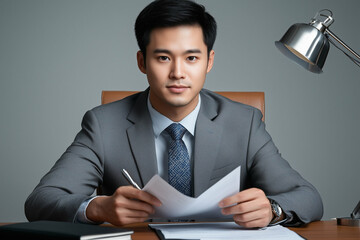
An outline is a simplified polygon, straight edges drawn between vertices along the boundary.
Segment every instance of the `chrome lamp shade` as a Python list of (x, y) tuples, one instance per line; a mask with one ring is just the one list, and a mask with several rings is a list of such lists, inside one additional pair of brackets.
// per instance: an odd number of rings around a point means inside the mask
[(291, 26), (288, 30), (280, 40), (275, 42), (276, 47), (286, 56), (308, 70), (315, 73), (321, 73), (329, 50), (330, 46), (328, 38), (315, 27), (308, 24), (297, 23)]
[[(360, 67), (360, 56), (332, 32), (329, 30), (329, 26), (334, 22), (331, 11), (327, 9), (323, 9), (316, 14), (314, 18), (312, 18), (309, 24), (299, 23), (292, 25), (280, 40), (275, 42), (276, 47), (286, 56), (308, 70), (314, 73), (322, 73), (322, 69), (324, 65), (330, 46), (329, 42), (339, 49), (357, 65)], [(343, 50), (332, 41), (332, 39), (345, 48), (347, 52)]]

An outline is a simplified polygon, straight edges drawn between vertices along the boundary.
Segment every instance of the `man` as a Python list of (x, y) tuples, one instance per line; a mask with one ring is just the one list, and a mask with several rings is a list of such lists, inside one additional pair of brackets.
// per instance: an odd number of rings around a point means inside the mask
[[(292, 225), (310, 222), (322, 218), (322, 200), (315, 188), (305, 180), (282, 159), (265, 128), (260, 111), (249, 106), (233, 102), (203, 88), (206, 76), (213, 66), (214, 60), (214, 52), (212, 48), (216, 37), (216, 23), (212, 16), (205, 11), (204, 7), (191, 1), (159, 0), (151, 3), (139, 14), (135, 26), (136, 36), (140, 50), (137, 54), (138, 68), (147, 76), (149, 87), (146, 91), (139, 93), (117, 102), (97, 107), (85, 114), (82, 124), (82, 128), (71, 145), (56, 163), (49, 173), (45, 175), (27, 200), (25, 206), (26, 217), (31, 220), (46, 219), (94, 223), (109, 222), (115, 225), (120, 225), (146, 221), (154, 210), (154, 206), (160, 206), (161, 202), (155, 197), (145, 192), (129, 186), (121, 174), (122, 168), (127, 169), (137, 183), (144, 186), (153, 175), (157, 173), (175, 187), (178, 183), (189, 187), (186, 194), (197, 197), (213, 184), (237, 167), (241, 166), (241, 185), (238, 193), (222, 200), (219, 205), (224, 215), (231, 215), (237, 224), (247, 227), (262, 227), (272, 224), (282, 223)], [(180, 146), (183, 157), (173, 160), (171, 152), (173, 145)], [(174, 140), (170, 129), (172, 125), (183, 130), (180, 139)], [(173, 173), (172, 165), (180, 159), (184, 165), (178, 169), (182, 174)], [(103, 194), (94, 198), (89, 196), (98, 188)], [(178, 177), (183, 174), (187, 177)]]

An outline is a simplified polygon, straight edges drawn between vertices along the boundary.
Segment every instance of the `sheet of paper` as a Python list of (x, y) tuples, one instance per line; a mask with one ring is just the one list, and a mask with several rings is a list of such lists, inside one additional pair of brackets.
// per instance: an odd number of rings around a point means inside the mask
[(207, 219), (230, 218), (233, 216), (225, 216), (221, 214), (221, 210), (218, 206), (219, 202), (226, 197), (233, 195), (239, 192), (240, 184), (240, 166), (239, 166), (204, 192), (198, 198), (193, 198), (185, 195), (179, 192), (160, 177), (161, 176), (156, 175), (146, 184), (143, 190), (148, 192), (157, 197), (162, 202), (162, 206), (155, 208), (155, 214), (151, 215), (150, 218), (177, 219)]
[(279, 225), (265, 228), (257, 229), (246, 229), (241, 227), (233, 222), (215, 222), (213, 223), (184, 223), (162, 224), (149, 224), (150, 227), (161, 231), (165, 239), (190, 239), (213, 240), (220, 240), (224, 239), (229, 240), (236, 240), (243, 239), (252, 240), (250, 239), (259, 240), (300, 240), (304, 239), (296, 233), (286, 228)]

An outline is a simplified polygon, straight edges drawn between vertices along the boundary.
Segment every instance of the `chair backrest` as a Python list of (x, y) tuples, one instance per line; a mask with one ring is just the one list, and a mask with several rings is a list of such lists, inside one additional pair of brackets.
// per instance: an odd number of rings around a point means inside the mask
[[(264, 92), (215, 92), (230, 99), (234, 101), (240, 102), (257, 108), (262, 112), (263, 116), (263, 122), (265, 119), (265, 101)], [(130, 95), (137, 93), (139, 91), (102, 91), (101, 103), (104, 104), (116, 101), (124, 98)]]

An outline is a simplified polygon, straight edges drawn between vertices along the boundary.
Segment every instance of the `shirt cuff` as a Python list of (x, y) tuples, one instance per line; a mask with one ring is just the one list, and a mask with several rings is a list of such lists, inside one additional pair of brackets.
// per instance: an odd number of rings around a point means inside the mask
[(78, 209), (73, 221), (73, 222), (78, 223), (95, 224), (100, 224), (104, 222), (95, 222), (88, 219), (86, 215), (86, 210), (90, 202), (98, 196), (94, 196), (94, 197), (88, 199), (82, 203)]

